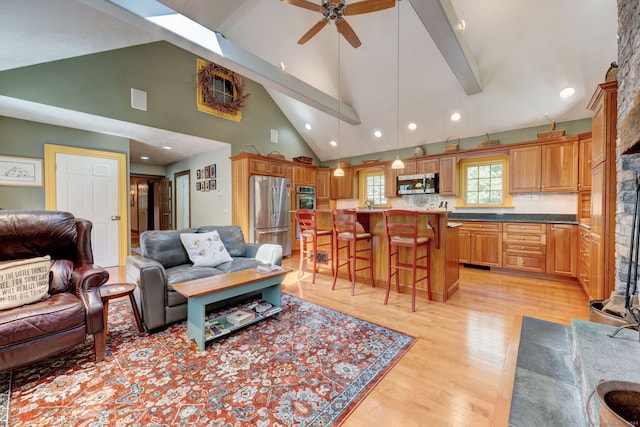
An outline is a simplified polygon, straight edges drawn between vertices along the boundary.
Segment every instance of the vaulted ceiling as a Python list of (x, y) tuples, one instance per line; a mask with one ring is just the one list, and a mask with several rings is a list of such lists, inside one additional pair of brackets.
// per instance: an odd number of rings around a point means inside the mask
[[(323, 17), (319, 13), (276, 0), (162, 0), (163, 5), (223, 35), (236, 51), (262, 61), (268, 72), (257, 70), (266, 79), (262, 83), (295, 128), (322, 161), (379, 152), (443, 141), (452, 134), (462, 138), (590, 117), (586, 105), (597, 84), (604, 81), (605, 72), (617, 55), (617, 5), (612, 0), (402, 0), (394, 7), (372, 13), (345, 17), (363, 44), (356, 49), (341, 38), (332, 22), (303, 46), (295, 42)], [(175, 42), (175, 35), (148, 30), (148, 22), (138, 25), (143, 18), (132, 15), (128, 19), (99, 10), (101, 4), (111, 6), (108, 0), (0, 0), (0, 70), (23, 66), (165, 39)], [(450, 67), (464, 55), (475, 71), (480, 90), (474, 94)], [(564, 100), (558, 93), (565, 87), (574, 87), (575, 95)], [(449, 119), (454, 111), (463, 117), (455, 123)], [(418, 126), (413, 132), (406, 128), (410, 121)], [(381, 139), (373, 136), (375, 130), (383, 131)], [(339, 149), (330, 145), (331, 140), (339, 141)], [(351, 119), (337, 120), (351, 111)], [(163, 145), (156, 139), (142, 143)]]

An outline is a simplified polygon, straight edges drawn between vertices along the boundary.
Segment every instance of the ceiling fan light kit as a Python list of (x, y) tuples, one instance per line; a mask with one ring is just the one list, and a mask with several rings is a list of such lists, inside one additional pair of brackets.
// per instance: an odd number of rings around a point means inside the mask
[(311, 2), (307, 0), (280, 0), (286, 3), (309, 10), (322, 13), (323, 18), (317, 23), (298, 40), (297, 44), (304, 44), (312, 38), (331, 21), (334, 21), (338, 32), (355, 48), (361, 46), (361, 41), (351, 26), (343, 17), (373, 12), (393, 7), (395, 4), (395, 0), (368, 0), (347, 4), (346, 1), (321, 0), (319, 4)]

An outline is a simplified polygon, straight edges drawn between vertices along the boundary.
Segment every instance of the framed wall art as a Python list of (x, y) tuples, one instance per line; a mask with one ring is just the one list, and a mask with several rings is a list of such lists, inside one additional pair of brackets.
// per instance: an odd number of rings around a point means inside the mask
[(209, 166), (208, 167), (210, 171), (209, 177), (212, 179), (215, 179), (216, 177), (216, 164), (213, 164)]
[(217, 186), (215, 178), (214, 180), (209, 180), (209, 187), (211, 191), (217, 190)]
[(0, 185), (21, 186), (30, 186), (39, 187), (43, 186), (43, 174), (42, 159), (2, 156), (0, 156)]

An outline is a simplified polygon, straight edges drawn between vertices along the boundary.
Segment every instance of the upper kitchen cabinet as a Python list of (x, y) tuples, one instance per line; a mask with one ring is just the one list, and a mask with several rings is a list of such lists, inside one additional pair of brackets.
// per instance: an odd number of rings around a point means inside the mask
[(295, 186), (309, 186), (316, 187), (317, 182), (316, 175), (316, 167), (312, 167), (298, 166), (297, 165), (293, 167), (293, 175), (294, 173), (293, 184)]
[(514, 193), (557, 192), (576, 192), (578, 188), (578, 144), (577, 137), (570, 137), (564, 141), (541, 144), (535, 144), (524, 147), (511, 149), (509, 153), (510, 163), (510, 173), (509, 192)]
[(439, 161), (436, 157), (436, 159), (417, 159), (416, 164), (416, 173), (420, 174), (421, 173), (439, 173)]
[(316, 199), (326, 199), (330, 198), (330, 186), (331, 170), (327, 168), (321, 168), (316, 171)]
[(541, 191), (546, 192), (576, 192), (578, 188), (578, 140), (574, 140), (541, 145), (541, 156), (542, 160), (541, 169)]
[(457, 181), (458, 175), (457, 160), (455, 156), (448, 156), (439, 158), (439, 194), (442, 196), (458, 196), (458, 185)]
[(397, 176), (403, 173), (403, 169), (392, 169), (391, 166), (392, 162), (388, 162), (384, 167), (385, 173), (385, 198), (392, 198), (397, 197)]
[(331, 199), (350, 199), (354, 198), (353, 183), (353, 170), (349, 167), (343, 167), (344, 172), (344, 176), (340, 177), (333, 176), (334, 169), (331, 170), (330, 183), (330, 195)]
[(276, 161), (261, 157), (253, 157), (248, 159), (249, 167), (249, 171), (250, 175), (260, 175), (281, 177), (285, 177), (285, 163)]
[(616, 138), (617, 108), (617, 81), (600, 84), (591, 99), (588, 108), (593, 112), (592, 125), (592, 167), (594, 168), (609, 158), (611, 153), (610, 147), (615, 145)]
[(592, 177), (592, 142), (591, 133), (587, 133), (579, 136), (579, 155), (578, 178), (578, 187), (579, 191), (586, 191), (591, 189)]
[(405, 166), (403, 169), (399, 169), (397, 175), (412, 175), (426, 173), (435, 173), (439, 172), (439, 162), (437, 158), (414, 158), (410, 159), (402, 159)]
[(525, 147), (512, 149), (509, 152), (509, 168), (510, 172), (509, 185), (509, 191), (512, 193), (531, 193), (540, 191), (540, 171), (541, 157), (540, 146), (534, 145)]

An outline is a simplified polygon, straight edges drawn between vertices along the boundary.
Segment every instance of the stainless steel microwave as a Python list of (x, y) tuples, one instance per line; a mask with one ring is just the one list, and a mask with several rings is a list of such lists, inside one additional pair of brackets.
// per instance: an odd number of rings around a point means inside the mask
[(401, 195), (406, 194), (431, 194), (439, 192), (439, 175), (436, 173), (425, 173), (427, 174), (404, 175), (397, 176), (397, 194)]

